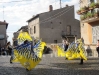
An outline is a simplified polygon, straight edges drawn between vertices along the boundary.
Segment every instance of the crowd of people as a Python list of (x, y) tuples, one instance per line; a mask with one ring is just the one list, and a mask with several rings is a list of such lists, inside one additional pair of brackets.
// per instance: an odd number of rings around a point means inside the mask
[(3, 46), (2, 47), (0, 43), (0, 55), (11, 55), (12, 51), (12, 47), (10, 42), (9, 42), (5, 45)]

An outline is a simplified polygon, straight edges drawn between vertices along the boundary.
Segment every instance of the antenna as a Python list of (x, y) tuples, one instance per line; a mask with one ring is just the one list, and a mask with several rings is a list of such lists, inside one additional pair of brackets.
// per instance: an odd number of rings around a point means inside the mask
[(4, 19), (4, 5), (3, 7), (3, 21)]
[(61, 7), (61, 0), (60, 1), (60, 9)]

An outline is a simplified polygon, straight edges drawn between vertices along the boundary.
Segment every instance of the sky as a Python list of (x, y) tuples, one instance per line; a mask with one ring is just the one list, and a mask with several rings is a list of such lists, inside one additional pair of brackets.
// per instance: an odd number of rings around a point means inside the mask
[[(13, 34), (15, 32), (19, 30), (17, 29), (19, 29), (23, 26), (28, 25), (28, 23), (26, 21), (32, 17), (32, 16), (37, 14), (40, 13), (41, 13), (49, 11), (49, 5), (53, 5), (53, 9), (56, 10), (54, 9), (59, 9), (60, 7), (60, 2), (59, 2), (60, 0), (0, 0), (0, 21), (2, 21), (6, 20), (7, 23), (9, 23), (8, 26), (7, 30), (7, 34), (9, 37), (8, 36), (8, 41), (12, 42)], [(76, 14), (76, 12), (79, 8), (79, 0), (61, 0), (61, 2), (62, 7), (65, 7), (67, 3), (69, 6), (74, 5), (75, 7), (75, 12), (74, 12), (76, 20), (77, 19), (79, 19), (79, 15)]]

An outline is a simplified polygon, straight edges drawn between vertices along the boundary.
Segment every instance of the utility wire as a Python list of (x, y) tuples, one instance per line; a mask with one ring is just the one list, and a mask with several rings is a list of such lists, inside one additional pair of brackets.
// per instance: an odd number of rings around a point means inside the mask
[(63, 13), (67, 10), (71, 8), (72, 7), (69, 7), (67, 8), (62, 11), (61, 11), (58, 13), (45, 19), (46, 20), (41, 20), (44, 21), (45, 21), (49, 19), (55, 17), (53, 16), (57, 16), (62, 13)]
[(53, 18), (49, 20), (44, 22), (45, 21), (40, 21), (40, 23), (37, 23), (33, 25), (44, 23), (46, 23), (55, 19), (63, 15), (72, 9), (74, 8), (72, 7), (68, 9), (64, 12), (58, 16)]
[(0, 2), (1, 3), (7, 3), (18, 2), (30, 1), (34, 1), (32, 0), (23, 0), (19, 1), (15, 1), (5, 2)]
[(61, 14), (60, 15), (53, 18), (49, 20), (44, 22), (43, 21), (40, 23), (45, 23), (53, 20), (63, 15), (75, 7), (72, 7), (70, 8), (65, 12)]
[[(69, 7), (66, 9), (50, 17), (45, 19), (46, 19), (41, 21), (41, 23), (45, 23), (57, 18), (57, 17), (61, 16), (64, 14), (68, 11), (68, 9), (71, 9), (71, 7)], [(72, 8), (73, 8), (73, 7)], [(56, 16), (56, 17), (55, 16)], [(53, 17), (54, 17), (54, 18)], [(53, 18), (53, 19), (52, 19)]]

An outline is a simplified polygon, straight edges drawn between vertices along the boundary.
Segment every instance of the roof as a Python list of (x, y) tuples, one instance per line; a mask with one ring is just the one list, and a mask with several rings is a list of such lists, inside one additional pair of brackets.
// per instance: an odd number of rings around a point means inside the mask
[(22, 30), (23, 29), (28, 29), (28, 28), (27, 24), (26, 26), (22, 26), (18, 31)]
[(8, 23), (7, 23), (4, 21), (5, 22), (1, 21), (0, 20), (0, 25), (6, 25), (6, 30), (8, 26)]
[(28, 20), (26, 21), (29, 22), (38, 17), (39, 17), (39, 14), (38, 14), (34, 16)]
[[(50, 12), (49, 10), (48, 12), (46, 12), (40, 13), (34, 16), (25, 22), (30, 22), (41, 15), (42, 14), (46, 13), (50, 13)], [(64, 7), (60, 9), (52, 10), (51, 12), (55, 12), (56, 11), (60, 10), (61, 11), (69, 7), (74, 7), (74, 5), (66, 7)]]

